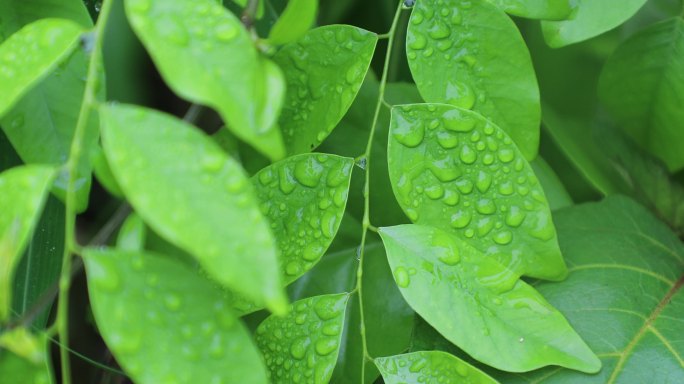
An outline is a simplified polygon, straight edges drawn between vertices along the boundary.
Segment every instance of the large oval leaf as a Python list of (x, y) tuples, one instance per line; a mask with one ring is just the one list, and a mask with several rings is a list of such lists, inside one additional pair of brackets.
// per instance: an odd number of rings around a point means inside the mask
[(2, 210), (0, 214), (0, 322), (6, 320), (9, 314), (12, 297), (13, 274), (33, 230), (39, 218), (56, 172), (54, 168), (46, 166), (28, 165), (13, 168), (0, 174), (0, 206)]
[(261, 204), (262, 213), (268, 218), (279, 250), (283, 281), (287, 285), (312, 268), (326, 251), (337, 233), (346, 205), (353, 164), (353, 159), (324, 154), (303, 154), (285, 159), (262, 170), (253, 177), (253, 184)]
[(272, 159), (278, 159), (284, 155), (280, 133), (274, 125), (283, 100), (284, 82), (280, 70), (267, 59), (260, 58), (249, 34), (242, 26), (240, 20), (214, 0), (173, 0), (161, 1), (139, 0), (126, 0), (126, 13), (134, 30), (150, 54), (165, 81), (180, 96), (194, 102), (210, 106), (217, 109), (233, 133)]
[(535, 19), (558, 20), (564, 19), (570, 15), (571, 11), (570, 0), (487, 0), (496, 5), (508, 13), (517, 16)]
[(438, 227), (456, 234), (513, 271), (535, 277), (549, 279), (562, 279), (566, 272), (546, 198), (534, 172), (507, 135), (502, 130), (476, 113), (445, 105), (418, 104), (394, 108), (391, 122), (388, 155), (390, 175), (395, 195), (406, 214), (413, 222)]
[(298, 41), (284, 46), (274, 57), (274, 61), (280, 65), (285, 75), (287, 86), (286, 100), (279, 121), (288, 155), (309, 152), (320, 144), (340, 121), (351, 105), (363, 81), (373, 55), (377, 39), (376, 34), (349, 25), (331, 25), (311, 30)]
[(27, 25), (12, 35), (0, 45), (0, 54), (2, 65), (0, 69), (0, 84), (3, 84), (3, 96), (0, 100), (0, 117), (4, 115), (32, 86), (49, 73), (52, 69), (69, 55), (78, 45), (78, 39), (82, 31), (79, 25), (70, 21), (58, 19), (43, 19)]
[(598, 371), (601, 365), (599, 360), (575, 332), (560, 312), (553, 307), (533, 288), (503, 266), (470, 246), (467, 242), (436, 228), (416, 225), (404, 225), (380, 229), (395, 280), (405, 298), (412, 308), (445, 337), (479, 361), (501, 370), (516, 372), (527, 371), (548, 365), (558, 365), (592, 373)]
[(478, 369), (448, 353), (437, 351), (425, 351), (387, 357), (375, 358), (375, 364), (380, 370), (386, 384), (419, 383), (424, 382), (429, 383), (438, 382), (444, 384), (497, 384), (497, 381), (493, 379)]
[(214, 382), (249, 383), (267, 383), (266, 372), (260, 357), (246, 329), (231, 312), (220, 288), (197, 274), (194, 268), (164, 256), (149, 253), (109, 250), (87, 250), (84, 255), (90, 300), (98, 329), (117, 360), (136, 383), (189, 382), (209, 383)]
[(559, 21), (542, 21), (543, 36), (550, 47), (560, 47), (586, 40), (615, 28), (634, 15), (647, 0), (576, 0), (573, 5), (572, 13), (567, 20)]
[(286, 306), (278, 270), (275, 244), (266, 221), (259, 212), (258, 203), (248, 179), (238, 164), (226, 155), (212, 140), (197, 129), (171, 116), (134, 106), (115, 105), (102, 107), (101, 114), (103, 147), (113, 173), (128, 199), (137, 212), (156, 232), (175, 245), (193, 254), (209, 274), (223, 284), (260, 304), (265, 304), (274, 311)]
[(538, 148), (541, 113), (538, 87), (528, 50), (516, 26), (504, 12), (486, 1), (464, 2), (457, 0), (420, 0), (414, 9), (409, 24), (406, 45), (410, 69), (420, 93), (427, 102), (445, 103), (476, 111), (494, 122), (508, 133), (528, 160), (535, 158)]
[(599, 95), (612, 114), (617, 118), (621, 125), (638, 143), (663, 160), (668, 166), (670, 170), (675, 171), (684, 167), (684, 109), (681, 104), (684, 99), (684, 33), (684, 19), (677, 17), (653, 25), (631, 37), (620, 46), (606, 63), (599, 82)]
[(330, 380), (338, 356), (347, 302), (349, 298), (348, 294), (318, 296), (301, 300), (292, 304), (288, 315), (284, 317), (270, 316), (257, 329), (255, 339), (265, 358), (266, 364), (269, 369), (272, 382), (277, 384), (282, 383), (286, 384), (299, 382), (326, 383)]
[(559, 211), (556, 217), (562, 249), (572, 272), (566, 281), (558, 283), (543, 283), (536, 286), (553, 305), (559, 308), (602, 360), (603, 368), (598, 375), (585, 375), (578, 372), (559, 368), (548, 368), (523, 375), (503, 375), (495, 373), (504, 383), (589, 383), (593, 384), (618, 383), (684, 383), (684, 344), (681, 339), (684, 334), (684, 246), (672, 231), (644, 208), (624, 197), (615, 196), (598, 203), (585, 204)]

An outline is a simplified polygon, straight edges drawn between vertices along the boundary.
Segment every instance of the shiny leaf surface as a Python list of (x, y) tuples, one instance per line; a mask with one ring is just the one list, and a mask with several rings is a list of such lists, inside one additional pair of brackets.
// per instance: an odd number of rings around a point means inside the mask
[(431, 383), (436, 382), (447, 384), (496, 384), (496, 381), (478, 369), (459, 359), (447, 353), (438, 351), (425, 351), (374, 359), (375, 363), (380, 370), (386, 384), (418, 383), (423, 382)]
[(287, 4), (286, 8), (273, 26), (269, 34), (268, 41), (272, 44), (279, 45), (289, 43), (298, 39), (304, 35), (314, 23), (317, 15), (318, 7), (318, 0), (290, 0)]
[(166, 1), (126, 0), (126, 13), (134, 30), (148, 51), (164, 79), (174, 92), (187, 100), (209, 106), (217, 110), (233, 133), (273, 160), (284, 156), (281, 134), (275, 125), (284, 94), (284, 82), (281, 71), (270, 60), (260, 57), (249, 34), (240, 23), (239, 19), (214, 0), (172, 0)]
[(349, 294), (320, 295), (293, 303), (287, 316), (283, 317), (270, 316), (257, 329), (255, 339), (264, 356), (273, 383), (294, 383), (298, 382), (327, 383), (330, 379), (338, 356), (347, 302), (349, 298)]
[(562, 279), (566, 273), (546, 197), (533, 171), (511, 140), (502, 130), (476, 113), (445, 105), (418, 104), (393, 108), (388, 153), (390, 175), (395, 195), (403, 210), (414, 223), (434, 226), (454, 233), (513, 271), (535, 277), (549, 279)]
[(223, 284), (259, 304), (266, 304), (271, 310), (282, 310), (285, 304), (278, 270), (275, 244), (266, 221), (260, 213), (253, 189), (240, 166), (223, 152), (211, 139), (196, 128), (168, 115), (134, 106), (114, 105), (101, 108), (103, 148), (115, 176), (130, 203), (149, 226), (167, 240), (194, 255), (209, 274)]
[(487, 0), (512, 15), (534, 19), (561, 20), (570, 16), (571, 10), (571, 4), (570, 0)]
[(412, 12), (407, 34), (406, 47), (410, 69), (420, 93), (427, 102), (445, 103), (476, 111), (492, 121), (506, 131), (520, 149), (526, 159), (531, 160), (536, 156), (539, 140), (539, 128), (541, 116), (539, 92), (529, 52), (515, 24), (503, 11), (484, 1), (438, 0), (420, 0)]
[(597, 372), (601, 365), (599, 360), (575, 332), (562, 314), (553, 307), (533, 288), (493, 259), (485, 257), (467, 242), (436, 228), (417, 225), (404, 225), (379, 229), (395, 280), (402, 294), (412, 308), (445, 337), (479, 361), (501, 370), (516, 372), (527, 371), (549, 365), (558, 365), (592, 373)]
[(282, 113), (279, 121), (288, 155), (309, 152), (320, 144), (340, 121), (351, 105), (363, 81), (373, 55), (378, 35), (356, 27), (344, 25), (331, 25), (310, 30), (298, 41), (285, 46), (272, 58), (284, 71), (287, 87), (287, 93)]

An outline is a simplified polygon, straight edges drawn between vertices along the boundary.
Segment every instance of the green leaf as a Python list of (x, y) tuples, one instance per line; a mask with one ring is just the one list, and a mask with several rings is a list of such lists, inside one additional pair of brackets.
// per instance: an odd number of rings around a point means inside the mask
[(283, 70), (287, 85), (287, 94), (279, 121), (288, 155), (309, 152), (318, 146), (330, 133), (339, 122), (350, 107), (363, 81), (373, 55), (377, 41), (377, 35), (356, 27), (345, 25), (331, 25), (310, 30), (298, 41), (285, 46), (274, 56), (274, 60)]
[(279, 312), (286, 306), (279, 275), (275, 244), (266, 222), (259, 211), (257, 200), (248, 179), (238, 164), (230, 158), (207, 136), (197, 129), (169, 115), (138, 107), (122, 105), (101, 107), (103, 149), (115, 176), (130, 203), (149, 226), (167, 240), (195, 256), (207, 272), (218, 281), (259, 304), (265, 304), (271, 309)]
[(315, 383), (326, 383), (330, 380), (339, 352), (346, 309), (349, 294), (330, 295), (318, 296), (298, 301), (292, 304), (287, 316), (283, 317), (270, 316), (257, 329), (255, 339), (264, 356), (273, 383), (295, 383), (304, 380)]
[(621, 44), (605, 65), (599, 84), (599, 94), (603, 102), (625, 130), (634, 140), (652, 153), (665, 161), (671, 171), (676, 171), (684, 167), (684, 153), (681, 149), (684, 144), (684, 110), (681, 106), (681, 102), (684, 98), (684, 25), (684, 19), (676, 17), (655, 24), (636, 34)]
[(562, 20), (568, 17), (571, 12), (571, 7), (570, 0), (487, 0), (502, 9), (509, 14), (521, 17), (534, 19), (557, 20)]
[(140, 252), (88, 249), (84, 255), (90, 301), (99, 331), (116, 359), (136, 383), (186, 382), (195, 381), (201, 383), (219, 382), (252, 383), (267, 383), (266, 373), (257, 350), (244, 326), (231, 311), (221, 289), (196, 273), (195, 269), (165, 256)]
[(439, 351), (425, 351), (387, 357), (376, 358), (375, 363), (381, 372), (386, 384), (393, 384), (427, 382), (438, 382), (446, 384), (497, 384), (497, 381), (493, 379), (478, 369), (459, 359), (447, 353)]
[(557, 365), (592, 373), (597, 372), (601, 365), (599, 360), (575, 332), (560, 312), (555, 309), (531, 286), (519, 279), (519, 276), (474, 248), (466, 241), (435, 228), (417, 225), (403, 225), (379, 229), (395, 279), (402, 294), (412, 308), (445, 337), (479, 361), (501, 370), (516, 372), (528, 371), (548, 365)]
[(0, 323), (8, 318), (12, 297), (12, 282), (15, 269), (29, 240), (46, 200), (50, 186), (55, 176), (55, 170), (51, 167), (45, 166), (29, 165), (12, 168), (0, 174), (0, 206), (3, 210), (0, 219)]
[(286, 8), (273, 26), (268, 36), (268, 40), (271, 44), (278, 45), (290, 43), (302, 37), (315, 22), (318, 9), (318, 0), (290, 0), (287, 4)]
[(55, 19), (43, 19), (30, 24), (13, 34), (0, 45), (0, 56), (4, 61), (0, 75), (0, 84), (3, 84), (3, 97), (0, 101), (0, 116), (4, 116), (17, 101), (35, 84), (47, 75), (55, 66), (68, 57), (77, 47), (77, 42), (82, 31), (78, 25), (70, 21)]
[(286, 285), (298, 278), (313, 267), (323, 255), (336, 235), (345, 210), (354, 159), (324, 154), (302, 154), (285, 159), (262, 170), (252, 178), (263, 215), (268, 218), (280, 253), (281, 274)]
[[(34, 85), (22, 96), (14, 104), (0, 119), (0, 124), (24, 162), (31, 164), (47, 164), (62, 165), (67, 159), (82, 102), (88, 65), (88, 57), (84, 49), (75, 49), (72, 54), (65, 57), (63, 63), (53, 68), (44, 78)], [(27, 0), (23, 1), (0, 1), (0, 41), (17, 31), (24, 25), (46, 17), (66, 19), (76, 22), (83, 28), (92, 28), (92, 22), (82, 1), (78, 0)], [(76, 185), (76, 210), (81, 213), (87, 207), (91, 182), (89, 161), (80, 160), (78, 171), (78, 181)], [(97, 140), (97, 118), (91, 118), (87, 127), (87, 135), (84, 145), (85, 149), (94, 147)], [(61, 173), (53, 184), (53, 191), (61, 200), (65, 201), (68, 173)], [(100, 87), (100, 95), (104, 96), (104, 87)]]
[(112, 195), (119, 198), (123, 198), (123, 193), (115, 178), (107, 161), (105, 154), (101, 147), (98, 145), (95, 147), (92, 159), (93, 167), (93, 171), (97, 179), (106, 191)]
[(573, 5), (572, 13), (567, 20), (559, 21), (542, 21), (542, 28), (544, 37), (549, 46), (556, 48), (583, 41), (608, 31), (618, 26), (633, 16), (644, 4), (647, 0), (576, 0)]
[(509, 383), (633, 383), (684, 383), (684, 346), (682, 342), (684, 311), (684, 247), (678, 238), (661, 222), (645, 209), (628, 198), (614, 195), (601, 202), (575, 206), (558, 212), (556, 218), (562, 248), (572, 272), (567, 280), (559, 283), (543, 283), (536, 286), (551, 303), (564, 313), (601, 359), (604, 367), (598, 375), (591, 376), (559, 368), (549, 368), (522, 375), (499, 375), (502, 382)]
[(417, 104), (393, 108), (388, 151), (389, 169), (395, 196), (409, 218), (415, 223), (434, 226), (454, 233), (513, 271), (533, 277), (558, 280), (564, 278), (566, 272), (546, 198), (533, 171), (511, 140), (502, 130), (476, 113), (445, 105)]
[[(264, 3), (268, 0), (262, 0), (258, 1), (256, 13), (255, 15), (257, 19), (261, 19), (263, 17), (264, 13)], [(251, 0), (231, 0), (236, 4), (237, 4), (242, 7), (246, 7), (248, 3)]]
[(539, 142), (539, 128), (541, 116), (539, 91), (530, 55), (520, 33), (513, 22), (503, 11), (484, 1), (464, 2), (457, 0), (420, 0), (412, 12), (408, 29), (406, 45), (408, 60), (411, 72), (421, 94), (426, 102), (445, 103), (478, 112), (505, 130), (518, 146), (526, 159), (531, 160), (536, 156)]
[(544, 159), (540, 156), (533, 160), (530, 164), (542, 187), (549, 203), (549, 207), (552, 211), (569, 206), (573, 205), (573, 200), (554, 171)]
[(119, 231), (116, 242), (116, 249), (124, 251), (142, 251), (144, 248), (146, 240), (146, 227), (141, 217), (135, 213), (131, 213), (123, 223)]
[(28, 330), (24, 328), (16, 328), (0, 335), (0, 375), (6, 383), (11, 384), (15, 383), (30, 384), (47, 384), (55, 382), (52, 373), (47, 353), (48, 349), (48, 338), (44, 334), (37, 336), (30, 334)]
[(282, 102), (285, 89), (282, 74), (276, 65), (267, 59), (260, 57), (247, 30), (243, 28), (238, 18), (213, 0), (171, 0), (167, 1), (125, 0), (126, 12), (132, 27), (151, 56), (163, 78), (172, 90), (185, 99), (216, 109), (233, 133), (271, 159), (278, 159), (284, 156), (282, 138), (275, 124)]

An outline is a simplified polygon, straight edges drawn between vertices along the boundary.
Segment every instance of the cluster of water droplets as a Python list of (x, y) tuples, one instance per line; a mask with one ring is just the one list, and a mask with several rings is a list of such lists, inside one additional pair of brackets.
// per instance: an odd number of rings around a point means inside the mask
[(388, 382), (397, 383), (401, 382), (414, 383), (428, 383), (455, 384), (467, 382), (470, 383), (480, 383), (478, 375), (472, 375), (474, 370), (465, 363), (445, 353), (437, 352), (428, 351), (424, 352), (417, 352), (385, 358), (376, 359), (385, 380), (392, 379)]
[(345, 307), (348, 299), (348, 294), (338, 294), (312, 297), (295, 302), (286, 317), (278, 317), (272, 316), (266, 319), (258, 328), (255, 335), (255, 340), (262, 352), (274, 383), (320, 383), (327, 382), (334, 368), (339, 350), (343, 324)]
[(338, 229), (346, 204), (353, 160), (322, 154), (304, 154), (291, 157), (266, 168), (255, 175), (253, 182), (260, 202), (261, 213), (269, 219), (280, 253), (280, 257), (286, 282), (292, 281), (311, 268), (318, 261), (330, 244)]

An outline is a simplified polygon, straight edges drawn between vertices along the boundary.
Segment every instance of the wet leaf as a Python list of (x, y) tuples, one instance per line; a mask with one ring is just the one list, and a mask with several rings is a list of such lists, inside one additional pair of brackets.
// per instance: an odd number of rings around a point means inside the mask
[(608, 31), (618, 26), (633, 16), (644, 4), (647, 0), (576, 0), (573, 5), (572, 13), (567, 20), (559, 21), (546, 21), (542, 22), (544, 37), (549, 46), (556, 48), (583, 41)]
[(412, 75), (421, 94), (426, 102), (445, 103), (476, 111), (502, 128), (515, 142), (527, 160), (531, 160), (536, 156), (539, 142), (539, 129), (541, 116), (539, 91), (530, 55), (520, 33), (513, 22), (503, 11), (484, 1), (436, 0), (420, 0), (412, 11), (408, 29), (406, 45), (408, 60)]
[(571, 4), (570, 0), (487, 0), (512, 15), (533, 19), (560, 20), (567, 18), (571, 12)]
[(477, 360), (500, 370), (515, 372), (528, 371), (548, 365), (558, 365), (591, 373), (597, 372), (601, 365), (599, 360), (575, 332), (562, 314), (553, 307), (533, 288), (493, 259), (485, 257), (467, 242), (439, 229), (415, 224), (381, 228), (380, 233), (386, 248), (389, 261), (396, 282), (402, 294), (412, 308), (445, 337)]
[(571, 197), (553, 169), (549, 165), (541, 156), (540, 156), (533, 160), (530, 164), (543, 189), (549, 203), (549, 207), (552, 211), (572, 205), (573, 205), (573, 201)]
[(283, 317), (270, 316), (257, 329), (255, 339), (264, 356), (273, 383), (294, 383), (303, 381), (317, 383), (327, 383), (330, 379), (338, 357), (347, 302), (349, 298), (348, 294), (318, 296), (301, 300), (293, 303), (287, 316)]
[(533, 171), (511, 140), (502, 130), (476, 113), (445, 105), (417, 104), (393, 108), (388, 154), (390, 174), (395, 195), (403, 210), (414, 223), (435, 226), (455, 234), (516, 273), (547, 279), (562, 279), (566, 273), (546, 197)]
[(229, 288), (260, 304), (266, 304), (270, 309), (278, 311), (284, 308), (285, 302), (278, 270), (275, 244), (266, 221), (260, 213), (253, 189), (240, 166), (223, 152), (211, 139), (196, 128), (168, 115), (139, 107), (121, 105), (101, 107), (103, 148), (115, 177), (131, 204), (148, 225), (168, 241), (192, 254), (201, 264), (208, 274)]
[(51, 166), (28, 165), (16, 167), (0, 173), (0, 205), (2, 209), (0, 216), (0, 323), (8, 318), (12, 297), (13, 275), (40, 215), (56, 172)]
[(574, 371), (553, 367), (521, 375), (507, 375), (493, 372), (505, 383), (589, 383), (593, 384), (616, 383), (679, 383), (684, 381), (683, 348), (682, 342), (684, 311), (684, 247), (676, 235), (643, 207), (625, 197), (613, 196), (601, 202), (578, 205), (558, 212), (556, 218), (561, 246), (571, 271), (567, 280), (559, 283), (542, 283), (535, 286), (547, 299), (563, 313), (603, 361), (603, 369), (596, 375), (587, 375)]
[(447, 353), (439, 351), (426, 351), (424, 352), (416, 352), (395, 356), (376, 358), (375, 363), (380, 370), (386, 384), (393, 384), (425, 382), (438, 382), (446, 384), (496, 384), (496, 381), (478, 369), (459, 359)]
[(684, 19), (676, 17), (655, 24), (636, 34), (621, 44), (605, 65), (599, 83), (599, 94), (603, 102), (625, 130), (634, 140), (652, 153), (665, 161), (671, 171), (676, 171), (684, 167), (684, 153), (681, 149), (684, 144), (684, 109), (680, 106), (684, 96)]
[(318, 0), (290, 0), (287, 4), (286, 8), (273, 26), (269, 34), (268, 41), (272, 44), (279, 45), (292, 42), (303, 36), (315, 22), (318, 9)]
[(99, 331), (117, 360), (136, 383), (187, 382), (204, 382), (267, 383), (266, 372), (257, 350), (244, 326), (231, 311), (221, 289), (196, 273), (194, 268), (164, 256), (133, 251), (101, 250), (88, 249), (84, 255), (90, 300)]
[(125, 0), (126, 12), (132, 27), (150, 54), (162, 76), (172, 90), (180, 96), (190, 101), (209, 106), (217, 110), (232, 132), (271, 159), (280, 159), (284, 154), (282, 139), (275, 123), (282, 104), (285, 89), (282, 74), (275, 64), (259, 55), (248, 32), (243, 27), (238, 18), (213, 0), (174, 0), (162, 1), (140, 0)]
[(353, 159), (324, 154), (302, 154), (285, 159), (262, 170), (252, 178), (263, 215), (269, 220), (280, 254), (281, 274), (286, 285), (297, 279), (316, 264), (326, 251), (336, 235), (345, 210), (353, 164)]
[(53, 383), (54, 380), (47, 353), (48, 347), (48, 339), (46, 335), (42, 334), (37, 336), (30, 334), (28, 330), (24, 328), (16, 328), (0, 335), (0, 377), (8, 384), (14, 383), (31, 384), (46, 384)]
[(377, 40), (377, 35), (359, 28), (346, 25), (331, 25), (310, 30), (298, 41), (285, 46), (274, 56), (274, 60), (282, 69), (285, 75), (287, 86), (287, 94), (279, 121), (288, 155), (309, 152), (318, 146), (330, 133), (339, 122), (350, 107), (363, 81), (373, 55)]

